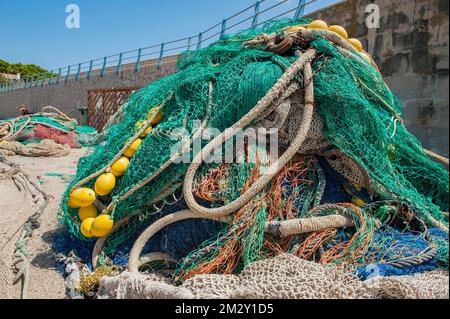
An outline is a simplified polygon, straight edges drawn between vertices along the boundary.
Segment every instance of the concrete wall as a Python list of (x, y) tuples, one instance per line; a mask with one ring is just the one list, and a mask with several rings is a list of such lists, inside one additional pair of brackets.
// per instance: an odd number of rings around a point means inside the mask
[[(449, 152), (448, 137), (449, 120), (448, 67), (448, 29), (449, 23), (448, 10), (448, 0), (349, 0), (342, 3), (322, 10), (311, 17), (324, 19), (330, 24), (340, 24), (348, 29), (350, 36), (361, 39), (367, 51), (372, 54), (380, 68), (389, 86), (401, 100), (405, 110), (405, 123), (409, 130), (419, 138), (426, 147), (447, 156)], [(87, 89), (132, 86), (141, 86), (176, 71), (175, 64), (172, 59), (158, 71), (154, 65), (143, 65), (142, 71), (136, 75), (133, 72), (133, 66), (125, 66), (122, 74), (118, 78), (112, 69), (103, 79), (94, 74), (94, 79), (89, 81), (83, 79), (78, 82), (73, 81), (63, 84), (42, 88), (35, 88), (7, 93), (0, 93), (0, 118), (16, 115), (19, 105), (26, 104), (35, 112), (45, 105), (52, 105), (60, 108), (71, 116), (78, 116), (77, 107), (87, 103)], [(367, 4), (375, 3), (380, 7), (380, 29), (368, 29), (365, 22), (367, 16), (365, 12)]]
[(174, 73), (176, 70), (176, 65), (173, 59), (164, 64), (158, 70), (153, 63), (143, 64), (141, 69), (138, 73), (134, 73), (134, 64), (126, 65), (123, 66), (123, 70), (118, 77), (114, 68), (107, 69), (103, 77), (100, 76), (98, 71), (93, 72), (92, 78), (88, 81), (85, 74), (81, 74), (80, 78), (77, 82), (72, 75), (66, 84), (63, 77), (59, 85), (57, 85), (53, 82), (50, 86), (45, 85), (16, 91), (0, 93), (0, 119), (18, 115), (19, 109), (21, 104), (25, 104), (31, 112), (37, 112), (43, 107), (49, 105), (56, 107), (72, 117), (79, 118), (81, 113), (77, 109), (82, 106), (87, 107), (88, 93), (88, 89), (105, 88), (134, 87), (136, 86), (141, 87), (156, 80)]
[[(339, 24), (347, 28), (350, 36), (358, 38), (362, 41), (365, 48), (375, 59), (388, 85), (400, 99), (404, 108), (405, 126), (428, 148), (446, 156), (449, 154), (449, 56), (449, 0), (349, 0), (342, 3), (313, 14), (313, 18), (320, 18), (325, 20), (330, 24)], [(368, 29), (365, 22), (367, 15), (366, 10), (367, 4), (377, 4), (380, 9), (380, 29)]]

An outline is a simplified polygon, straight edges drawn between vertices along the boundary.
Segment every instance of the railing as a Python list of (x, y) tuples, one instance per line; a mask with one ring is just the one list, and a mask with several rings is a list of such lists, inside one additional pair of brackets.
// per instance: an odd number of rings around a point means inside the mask
[(153, 65), (157, 68), (167, 62), (173, 61), (176, 56), (184, 51), (198, 49), (216, 42), (226, 34), (232, 34), (240, 30), (250, 28), (258, 28), (268, 21), (284, 17), (298, 18), (307, 13), (312, 12), (330, 4), (330, 0), (323, 1), (317, 0), (257, 0), (254, 4), (231, 16), (211, 27), (197, 34), (180, 39), (116, 54), (51, 70), (50, 75), (39, 74), (14, 82), (0, 86), (0, 92), (6, 92), (36, 87), (56, 85), (70, 81), (79, 81), (84, 78), (89, 80), (95, 77), (104, 77), (106, 73), (114, 72), (118, 75), (125, 69), (133, 68), (133, 72), (138, 73), (143, 66)]

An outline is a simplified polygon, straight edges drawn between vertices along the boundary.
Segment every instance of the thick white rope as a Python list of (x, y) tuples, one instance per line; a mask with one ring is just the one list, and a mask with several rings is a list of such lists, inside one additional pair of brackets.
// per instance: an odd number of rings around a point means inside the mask
[[(316, 49), (308, 49), (283, 75), (265, 96), (257, 103), (255, 107), (237, 122), (214, 139), (201, 150), (196, 156), (186, 172), (183, 188), (184, 198), (189, 208), (200, 216), (214, 218), (228, 215), (237, 211), (246, 204), (267, 185), (270, 181), (292, 158), (297, 152), (305, 140), (311, 124), (314, 107), (314, 96), (312, 76), (312, 69), (310, 63), (316, 55)], [(217, 208), (206, 208), (198, 204), (194, 198), (193, 191), (194, 177), (203, 160), (215, 149), (224, 143), (235, 135), (237, 130), (245, 127), (267, 109), (271, 104), (288, 86), (293, 77), (304, 68), (305, 94), (305, 104), (303, 118), (298, 133), (285, 153), (265, 171), (264, 175), (257, 180), (249, 189), (236, 200), (225, 206)]]

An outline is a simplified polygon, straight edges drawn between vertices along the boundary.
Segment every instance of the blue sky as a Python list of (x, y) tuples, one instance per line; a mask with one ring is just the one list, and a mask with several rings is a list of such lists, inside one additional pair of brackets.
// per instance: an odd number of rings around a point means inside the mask
[[(0, 58), (10, 62), (34, 63), (50, 69), (80, 62), (171, 40), (193, 35), (217, 23), (223, 19), (256, 2), (254, 0), (63, 0), (0, 0)], [(65, 25), (67, 15), (65, 7), (72, 2), (80, 7), (80, 29), (68, 29)], [(310, 5), (308, 10), (313, 10), (340, 1), (336, 0), (318, 0)], [(280, 8), (293, 8), (299, 0), (288, 0)], [(265, 8), (284, 0), (266, 0)]]

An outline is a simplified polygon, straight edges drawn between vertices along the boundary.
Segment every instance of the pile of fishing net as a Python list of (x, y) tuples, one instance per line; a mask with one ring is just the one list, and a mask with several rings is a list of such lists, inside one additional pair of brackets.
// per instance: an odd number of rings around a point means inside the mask
[[(244, 31), (201, 50), (185, 52), (178, 60), (178, 73), (152, 83), (131, 95), (127, 102), (106, 126), (101, 142), (90, 154), (79, 161), (77, 175), (66, 191), (63, 199), (60, 218), (67, 232), (54, 243), (62, 253), (74, 249), (84, 252), (83, 260), (93, 269), (106, 266), (128, 267), (132, 282), (143, 279), (136, 273), (168, 269), (167, 282), (185, 287), (191, 278), (210, 278), (219, 282), (233, 274), (244, 280), (246, 269), (276, 262), (292, 268), (312, 267), (320, 273), (324, 267), (352, 267), (352, 275), (364, 280), (374, 276), (394, 278), (388, 285), (403, 287), (397, 276), (406, 276), (406, 281), (422, 280), (412, 275), (438, 270), (448, 272), (448, 231), (449, 175), (442, 158), (424, 149), (420, 143), (403, 125), (401, 104), (386, 85), (374, 62), (356, 39), (349, 39), (341, 29), (306, 20), (281, 20), (268, 23), (261, 29)], [(318, 284), (306, 287), (309, 292), (302, 295), (287, 286), (285, 297), (332, 296), (331, 289)], [(312, 271), (293, 274), (292, 282), (297, 284), (305, 276), (321, 277)], [(341, 297), (363, 297), (368, 295), (343, 291)], [(276, 273), (271, 275), (270, 286), (277, 287)], [(247, 292), (255, 287), (245, 284), (242, 288)], [(360, 287), (349, 279), (349, 287)]]
[(41, 112), (21, 116), (4, 120), (0, 120), (0, 145), (5, 145), (12, 142), (19, 142), (24, 145), (31, 144), (36, 144), (43, 140), (52, 140), (56, 143), (62, 145), (66, 145), (72, 148), (80, 148), (94, 145), (97, 142), (98, 134), (95, 128), (88, 126), (79, 126), (76, 120), (69, 117), (54, 107), (48, 106), (43, 108)]

